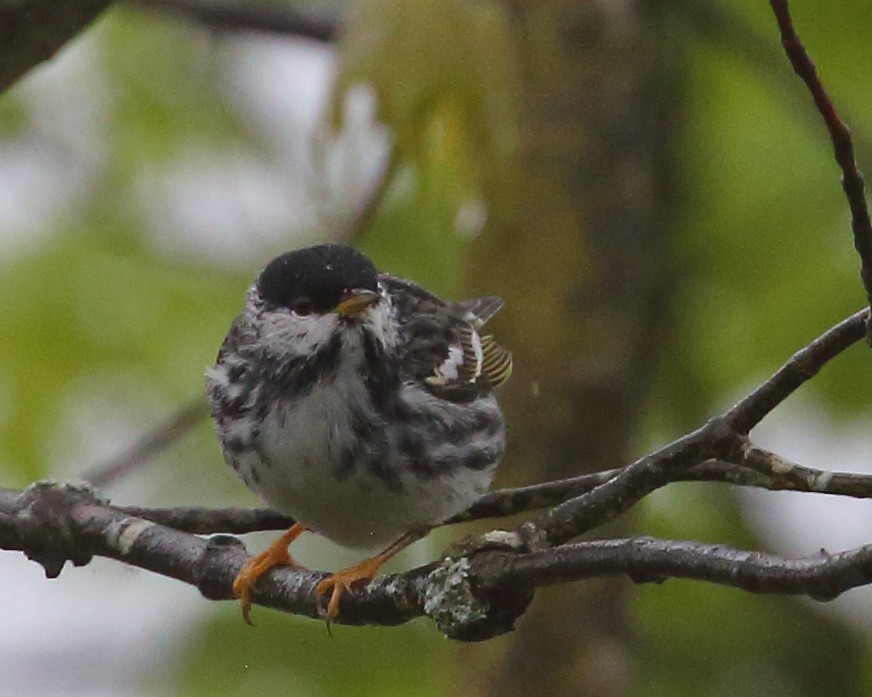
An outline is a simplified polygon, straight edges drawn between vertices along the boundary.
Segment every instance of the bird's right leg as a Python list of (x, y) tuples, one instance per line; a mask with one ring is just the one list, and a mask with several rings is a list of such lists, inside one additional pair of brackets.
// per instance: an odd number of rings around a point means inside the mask
[(261, 575), (278, 566), (291, 566), (301, 568), (289, 554), (288, 547), (299, 536), (309, 528), (300, 523), (296, 523), (264, 551), (247, 559), (236, 576), (232, 588), (235, 597), (240, 600), (243, 618), (248, 624), (252, 624), (250, 619), (251, 599), (251, 589)]

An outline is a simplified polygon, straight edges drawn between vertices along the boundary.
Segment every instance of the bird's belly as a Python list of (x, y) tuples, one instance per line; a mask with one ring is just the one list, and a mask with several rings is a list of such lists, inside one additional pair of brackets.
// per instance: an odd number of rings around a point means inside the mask
[(337, 543), (349, 547), (373, 550), (385, 547), (407, 532), (436, 524), (469, 507), (490, 485), (491, 473), (465, 469), (452, 476), (424, 481), (413, 475), (402, 477), (402, 491), (391, 491), (374, 475), (361, 471), (341, 480), (332, 477), (319, 466), (289, 468), (273, 474), (274, 470), (261, 477), (259, 494), (274, 507), (286, 513)]
[(375, 549), (386, 546), (408, 531), (436, 524), (467, 508), (489, 488), (495, 467), (476, 469), (459, 467), (440, 473), (423, 475), (404, 465), (390, 448), (385, 451), (385, 461), (376, 466), (347, 456), (361, 445), (352, 427), (354, 416), (351, 408), (343, 408), (334, 400), (322, 400), (305, 403), (270, 415), (263, 422), (257, 441), (257, 476), (245, 477), (249, 486), (271, 505), (339, 544), (353, 548)]

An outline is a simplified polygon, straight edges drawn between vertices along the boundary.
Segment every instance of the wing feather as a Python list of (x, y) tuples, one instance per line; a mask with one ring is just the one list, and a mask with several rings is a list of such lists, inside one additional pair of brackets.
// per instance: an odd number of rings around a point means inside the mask
[(454, 400), (465, 400), (490, 390), (505, 382), (512, 370), (512, 354), (497, 344), (491, 335), (481, 336), (478, 331), (503, 306), (503, 301), (495, 295), (465, 300), (455, 304), (447, 303), (411, 281), (384, 274), (379, 279), (391, 295), (401, 319), (401, 333), (403, 337), (400, 360), (407, 378), (420, 381), (442, 397)]

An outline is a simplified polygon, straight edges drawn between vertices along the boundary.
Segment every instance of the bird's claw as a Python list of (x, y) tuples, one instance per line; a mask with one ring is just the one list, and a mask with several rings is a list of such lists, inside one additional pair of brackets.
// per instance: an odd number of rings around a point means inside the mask
[(316, 592), (322, 596), (330, 595), (326, 610), (326, 622), (328, 631), (330, 633), (332, 622), (339, 616), (340, 604), (343, 594), (353, 592), (352, 585), (372, 579), (385, 561), (380, 555), (362, 561), (355, 565), (329, 576), (321, 581), (316, 588)]
[(232, 592), (234, 597), (239, 600), (242, 616), (245, 623), (253, 626), (250, 616), (251, 603), (250, 594), (250, 585), (246, 583), (241, 583), (241, 572), (234, 580), (232, 587)]
[(290, 555), (288, 551), (289, 544), (306, 530), (305, 526), (296, 524), (261, 553), (248, 558), (243, 564), (232, 585), (232, 593), (240, 602), (243, 619), (248, 625), (253, 625), (250, 617), (251, 605), (251, 589), (261, 576), (273, 568), (280, 566), (289, 566), (301, 568)]
[(329, 634), (332, 634), (331, 626), (334, 619), (338, 617), (341, 598), (344, 593), (351, 591), (351, 581), (347, 580), (338, 573), (328, 577), (319, 583), (316, 589), (319, 595), (326, 596), (329, 592), (330, 596), (326, 609), (326, 627)]

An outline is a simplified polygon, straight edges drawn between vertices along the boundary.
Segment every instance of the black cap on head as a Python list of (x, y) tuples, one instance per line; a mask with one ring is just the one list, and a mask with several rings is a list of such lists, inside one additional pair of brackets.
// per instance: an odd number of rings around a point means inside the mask
[(257, 287), (263, 299), (272, 304), (293, 307), (302, 300), (313, 311), (321, 313), (331, 311), (338, 305), (343, 294), (349, 290), (358, 289), (377, 291), (377, 271), (371, 262), (364, 254), (349, 246), (334, 244), (324, 244), (305, 248), (284, 254), (272, 260), (262, 271), (257, 281)]

